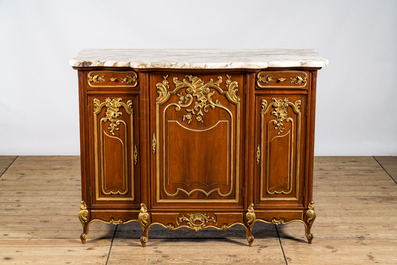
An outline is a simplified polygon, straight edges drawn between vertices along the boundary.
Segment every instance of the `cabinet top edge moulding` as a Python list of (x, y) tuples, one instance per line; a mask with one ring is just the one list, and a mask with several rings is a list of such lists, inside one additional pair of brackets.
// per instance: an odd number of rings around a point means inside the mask
[(143, 49), (83, 49), (77, 56), (69, 61), (70, 66), (75, 67), (129, 67), (139, 69), (159, 69), (163, 68), (172, 69), (253, 69), (276, 68), (302, 67), (313, 68), (321, 68), (328, 65), (328, 60), (321, 57), (315, 49), (257, 49), (253, 50), (243, 49)]

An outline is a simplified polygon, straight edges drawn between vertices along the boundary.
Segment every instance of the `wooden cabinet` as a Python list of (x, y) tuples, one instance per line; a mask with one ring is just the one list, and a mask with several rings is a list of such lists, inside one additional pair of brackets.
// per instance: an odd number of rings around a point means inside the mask
[(153, 224), (160, 224), (169, 229), (187, 227), (197, 231), (207, 227), (222, 229), (238, 224), (247, 228), (247, 239), (250, 245), (254, 242), (251, 233), (255, 222), (283, 224), (293, 221), (303, 222), (309, 243), (313, 237), (310, 231), (315, 215), (312, 198), (315, 87), (317, 70), (321, 67), (282, 67), (271, 69), (178, 69), (163, 67), (146, 67), (136, 68), (96, 66), (88, 63), (74, 66), (79, 72), (81, 141), (82, 187), (82, 200), (79, 215), (83, 227), (82, 242), (86, 240), (89, 224), (94, 221), (117, 224), (139, 221), (143, 230), (141, 241), (143, 246), (147, 243), (149, 227)]

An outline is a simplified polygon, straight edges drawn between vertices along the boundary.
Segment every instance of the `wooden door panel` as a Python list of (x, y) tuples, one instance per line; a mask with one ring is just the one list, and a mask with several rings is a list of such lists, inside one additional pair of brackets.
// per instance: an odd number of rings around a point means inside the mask
[(106, 97), (99, 95), (89, 96), (89, 103), (90, 121), (93, 128), (93, 135), (90, 140), (93, 145), (94, 173), (93, 187), (95, 196), (95, 201), (134, 201), (136, 197), (135, 190), (134, 191), (137, 157), (137, 139), (136, 135), (137, 130), (134, 115), (138, 101), (136, 96), (126, 95), (119, 95), (111, 97)]
[(174, 74), (168, 75), (160, 73), (151, 75), (151, 85), (157, 89), (152, 89), (153, 98), (157, 98), (154, 103), (155, 121), (154, 129), (156, 143), (154, 153), (156, 168), (155, 177), (156, 202), (164, 203), (169, 202), (182, 203), (235, 202), (240, 201), (241, 167), (241, 98), (242, 93), (239, 84), (243, 83), (243, 75), (190, 75)]
[(261, 95), (256, 97), (256, 127), (258, 137), (257, 140), (256, 181), (258, 190), (255, 194), (259, 195), (256, 199), (257, 203), (265, 205), (272, 201), (277, 202), (287, 201), (290, 202), (300, 202), (302, 198), (302, 189), (298, 188), (303, 184), (303, 174), (302, 170), (303, 166), (304, 142), (303, 138), (306, 119), (306, 95)]
[[(167, 188), (165, 189), (170, 197), (172, 193), (176, 193), (181, 184), (186, 187), (179, 190), (186, 193), (187, 190), (202, 189), (204, 194), (205, 189), (210, 185), (215, 187), (219, 187), (221, 195), (229, 192), (230, 186), (230, 181), (228, 177), (228, 171), (224, 168), (230, 168), (230, 156), (226, 155), (226, 159), (209, 159), (207, 154), (209, 154), (215, 150), (221, 154), (230, 154), (230, 128), (228, 120), (219, 120), (215, 125), (203, 130), (199, 130), (191, 129), (183, 125), (178, 120), (168, 120), (167, 128), (165, 133), (166, 141), (164, 141), (164, 151), (163, 160), (165, 167), (163, 167), (163, 173), (167, 177)], [(186, 145), (181, 143), (190, 143), (195, 148), (190, 148), (186, 153)]]

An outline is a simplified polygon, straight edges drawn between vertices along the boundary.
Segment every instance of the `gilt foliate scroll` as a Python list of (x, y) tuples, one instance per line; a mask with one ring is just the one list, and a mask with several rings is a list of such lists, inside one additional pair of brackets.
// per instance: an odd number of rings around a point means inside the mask
[(207, 82), (205, 82), (199, 77), (191, 75), (186, 75), (184, 79), (180, 80), (177, 76), (172, 79), (175, 86), (174, 91), (170, 92), (169, 89), (168, 75), (165, 75), (161, 83), (156, 84), (158, 96), (156, 99), (157, 103), (162, 103), (168, 100), (171, 95), (176, 93), (179, 99), (176, 105), (176, 110), (179, 111), (185, 108), (186, 114), (182, 115), (182, 120), (190, 124), (194, 119), (198, 122), (204, 123), (204, 116), (210, 109), (214, 109), (222, 105), (219, 100), (213, 100), (213, 96), (217, 91), (222, 94), (226, 94), (227, 98), (234, 103), (238, 103), (240, 100), (237, 95), (238, 89), (238, 83), (231, 80), (231, 76), (227, 74), (226, 86), (228, 89), (225, 93), (220, 86), (222, 84), (223, 80), (222, 76), (218, 76), (216, 80), (211, 79)]

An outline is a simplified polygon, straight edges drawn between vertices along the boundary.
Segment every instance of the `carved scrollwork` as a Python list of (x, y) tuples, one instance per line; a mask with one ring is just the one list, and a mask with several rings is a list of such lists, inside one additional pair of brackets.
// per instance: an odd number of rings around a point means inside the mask
[(306, 212), (307, 223), (308, 223), (310, 227), (311, 227), (316, 217), (316, 213), (314, 209), (314, 202), (312, 201), (310, 201), (308, 206), (308, 210)]
[(276, 225), (285, 224), (285, 220), (282, 218), (273, 218), (272, 220), (271, 218), (271, 223)]
[(316, 217), (316, 213), (314, 209), (314, 202), (312, 201), (310, 201), (308, 205), (308, 208), (305, 214), (305, 218), (304, 222), (306, 227), (305, 234), (307, 239), (309, 243), (311, 243), (313, 239), (313, 234), (311, 233), (310, 232), (312, 226), (314, 222)]
[(168, 92), (169, 88), (169, 83), (167, 79), (169, 75), (165, 75), (164, 77), (163, 75), (163, 79), (161, 83), (157, 83), (156, 85), (158, 96), (155, 101), (159, 104), (161, 104), (168, 100), (170, 93)]
[(121, 102), (123, 98), (107, 98), (104, 100), (106, 101), (101, 103), (100, 100), (95, 98), (94, 100), (93, 98), (94, 109), (94, 113), (97, 114), (101, 111), (104, 106), (107, 108), (105, 115), (105, 117), (100, 121), (105, 122), (109, 121), (110, 123), (108, 128), (110, 131), (112, 135), (116, 135), (114, 131), (118, 131), (119, 129), (118, 127), (121, 122), (122, 121), (118, 118), (122, 115), (122, 112), (120, 112), (120, 108), (123, 106), (128, 114), (132, 114), (132, 101), (128, 99), (127, 103), (125, 103)]
[[(216, 106), (220, 104), (219, 100), (213, 102), (212, 96), (215, 94), (215, 91), (211, 91), (211, 88), (215, 88), (220, 89), (220, 85), (222, 82), (222, 77), (218, 76), (217, 80), (210, 79), (206, 84), (200, 77), (190, 75), (186, 75), (188, 81), (184, 78), (181, 82), (177, 77), (172, 78), (175, 85), (175, 89), (179, 90), (185, 87), (186, 95), (181, 92), (178, 94), (179, 98), (178, 104), (179, 108), (183, 107), (186, 108), (187, 114), (183, 116), (183, 121), (187, 121), (190, 125), (194, 116), (197, 121), (203, 123), (203, 119), (204, 113), (208, 112), (210, 108), (215, 109)], [(193, 108), (187, 108), (193, 103), (194, 97), (196, 100)]]
[(86, 203), (83, 201), (81, 201), (81, 204), (80, 209), (78, 213), (78, 216), (80, 221), (83, 226), (87, 223), (88, 219), (88, 212)]
[(306, 76), (302, 76), (304, 77), (297, 75), (299, 76), (294, 77), (290, 77), (291, 83), (292, 84), (300, 85), (301, 84), (305, 84), (307, 82), (307, 78)]
[(91, 87), (136, 87), (138, 84), (138, 76), (136, 72), (132, 71), (90, 71), (87, 76), (88, 85)]
[[(191, 75), (186, 75), (184, 79), (180, 80), (176, 76), (172, 79), (176, 89), (170, 93), (169, 88), (168, 75), (163, 76), (162, 82), (156, 84), (158, 96), (156, 99), (157, 104), (161, 104), (168, 100), (171, 94), (175, 94), (180, 98), (179, 99), (175, 106), (177, 111), (179, 111), (183, 108), (185, 108), (187, 113), (182, 116), (182, 120), (187, 122), (189, 124), (193, 121), (193, 117), (198, 122), (204, 123), (203, 115), (211, 109), (222, 106), (219, 100), (213, 100), (212, 97), (216, 91), (220, 92), (222, 95), (226, 94), (227, 99), (236, 104), (241, 100), (237, 95), (238, 89), (238, 82), (231, 80), (231, 75), (226, 75), (227, 78), (225, 83), (226, 85), (227, 91), (223, 91), (220, 86), (222, 83), (222, 76), (218, 76), (216, 80), (211, 79), (206, 83), (199, 77)], [(193, 108), (188, 108), (194, 103)]]
[(149, 215), (147, 211), (147, 207), (143, 202), (142, 204), (141, 202), (140, 207), (141, 205), (140, 212), (138, 215), (138, 220), (142, 227), (143, 228), (147, 226), (148, 222)]
[(175, 230), (176, 229), (174, 225), (170, 224), (169, 224), (165, 226), (168, 230)]
[(230, 75), (226, 75), (227, 78), (225, 82), (228, 89), (228, 90), (226, 93), (227, 98), (232, 102), (236, 104), (239, 102), (240, 102), (240, 98), (237, 96), (238, 88), (238, 82), (236, 81), (232, 81)]
[(256, 215), (254, 209), (254, 205), (255, 204), (251, 203), (248, 208), (247, 211), (246, 215), (247, 223), (249, 226), (253, 225), (253, 224), (256, 219)]
[(91, 76), (89, 72), (88, 77), (88, 82), (90, 83), (94, 83), (99, 84), (97, 83), (104, 82), (105, 80), (104, 76), (105, 77), (106, 76), (95, 75)]
[(209, 217), (208, 215), (199, 213), (191, 214), (188, 213), (187, 216), (185, 216), (183, 215), (178, 218), (179, 223), (182, 223), (186, 222), (186, 225), (190, 228), (194, 229), (195, 231), (199, 231), (199, 230), (204, 228), (208, 226), (206, 224), (209, 222), (216, 223), (216, 221), (215, 217)]
[[(287, 88), (301, 88), (306, 87), (308, 74), (302, 71), (296, 71), (292, 70), (290, 71), (262, 71), (257, 74), (257, 86), (260, 88), (274, 87)], [(288, 82), (282, 83), (289, 78), (290, 84)]]
[[(259, 72), (257, 75), (257, 83), (258, 87), (262, 88), (266, 87), (266, 84), (268, 84), (272, 82), (276, 82), (274, 83), (277, 84), (285, 81), (288, 78), (282, 77), (278, 77), (280, 78), (275, 77), (271, 74), (267, 74), (267, 72)], [(270, 72), (273, 73), (280, 73), (278, 72)]]
[(129, 85), (136, 86), (137, 84), (137, 75), (134, 71), (133, 74), (134, 75), (128, 75), (124, 77), (120, 77), (121, 83), (124, 83)]
[(288, 106), (292, 107), (296, 113), (300, 113), (301, 101), (302, 100), (298, 100), (293, 103), (289, 101), (289, 98), (283, 98), (285, 99), (277, 98), (272, 98), (274, 102), (272, 102), (272, 104), (268, 104), (266, 100), (262, 100), (261, 107), (262, 105), (262, 113), (267, 112), (268, 108), (272, 105), (274, 109), (275, 110), (270, 113), (277, 119), (273, 120), (274, 125), (276, 130), (279, 130), (278, 134), (282, 134), (285, 129), (283, 121), (289, 122), (293, 121), (292, 120), (288, 113)]
[(261, 102), (261, 106), (262, 112), (266, 111), (268, 104), (267, 100), (266, 99), (262, 99)]
[(260, 72), (257, 77), (257, 84), (260, 88), (261, 87), (261, 83), (269, 84), (267, 83), (274, 81), (273, 77), (270, 75), (266, 75), (262, 76), (262, 73), (264, 72)]
[(277, 126), (274, 128), (279, 130), (279, 133), (277, 134), (281, 134), (284, 130), (285, 129), (284, 126), (283, 121), (287, 120), (288, 121), (289, 119), (287, 110), (288, 104), (289, 99), (287, 98), (283, 99), (285, 100), (279, 99), (274, 99), (276, 98), (273, 99), (275, 102), (274, 106), (275, 110), (270, 113), (276, 117), (276, 121), (273, 123)]
[(118, 225), (119, 224), (123, 224), (126, 222), (121, 219), (116, 220), (112, 218), (113, 219), (111, 219), (107, 222), (110, 224)]

